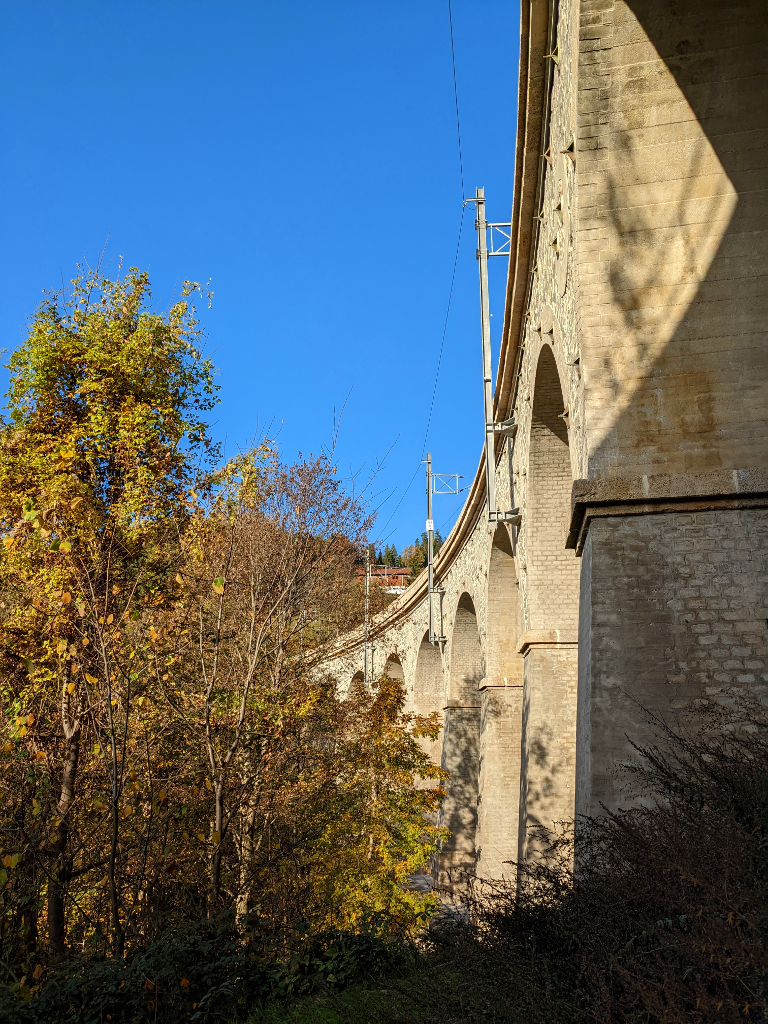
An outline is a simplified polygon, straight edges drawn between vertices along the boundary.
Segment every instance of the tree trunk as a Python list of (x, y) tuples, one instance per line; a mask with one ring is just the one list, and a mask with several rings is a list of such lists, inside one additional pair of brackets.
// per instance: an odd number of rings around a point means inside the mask
[(245, 924), (249, 910), (250, 894), (250, 886), (255, 852), (254, 845), (254, 832), (256, 817), (255, 807), (249, 807), (244, 820), (240, 846), (240, 883), (236, 911), (237, 926), (242, 930)]
[(70, 868), (68, 853), (68, 837), (69, 831), (67, 815), (74, 798), (75, 783), (79, 761), (80, 739), (80, 725), (78, 721), (70, 731), (65, 721), (65, 734), (68, 734), (68, 747), (63, 770), (60, 796), (57, 806), (59, 821), (56, 840), (53, 846), (54, 860), (48, 885), (47, 918), (50, 950), (54, 961), (64, 956), (66, 927), (65, 908), (65, 898)]
[(119, 811), (118, 794), (113, 791), (112, 808), (112, 828), (110, 852), (108, 867), (113, 936), (113, 945), (115, 953), (118, 959), (123, 957), (125, 942), (125, 933), (120, 920), (116, 872), (119, 834)]
[(214, 825), (213, 834), (214, 851), (211, 863), (210, 882), (210, 897), (209, 918), (215, 917), (218, 912), (220, 892), (221, 864), (222, 856), (222, 837), (224, 813), (224, 781), (220, 776), (216, 782), (214, 791), (215, 799)]
[[(24, 887), (28, 895), (26, 901), (22, 906), (22, 921), (21, 934), (25, 949), (29, 957), (35, 956), (37, 952), (38, 938), (38, 912), (39, 878), (36, 865), (33, 861), (25, 864), (24, 870), (25, 874)], [(26, 824), (25, 819), (27, 810), (32, 804), (35, 792), (34, 784), (24, 786), (24, 794), (20, 811), (22, 832), (26, 830)]]

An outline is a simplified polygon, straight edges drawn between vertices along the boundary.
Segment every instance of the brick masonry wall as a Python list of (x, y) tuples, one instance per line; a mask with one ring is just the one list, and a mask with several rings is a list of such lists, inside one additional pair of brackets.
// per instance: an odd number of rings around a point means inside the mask
[(576, 644), (553, 647), (535, 647), (526, 654), (522, 723), (522, 752), (519, 817), (520, 825), (519, 850), (521, 860), (531, 857), (538, 844), (531, 841), (530, 830), (538, 826), (552, 828), (554, 823), (573, 818), (575, 804), (576, 710), (578, 677)]
[(430, 644), (426, 634), (419, 646), (413, 686), (413, 708), (416, 713), (422, 715), (427, 715), (437, 711), (442, 711), (445, 703), (442, 658), (439, 646)]
[(506, 525), (501, 524), (496, 531), (490, 557), (488, 580), (488, 606), (486, 640), (486, 662), (485, 685), (508, 686), (522, 685), (523, 660), (518, 651), (518, 641), (521, 630), (518, 584), (513, 554)]
[(529, 504), (526, 519), (532, 525), (527, 558), (529, 601), (529, 629), (576, 629), (578, 621), (578, 582), (579, 564), (573, 553), (564, 547), (570, 515), (570, 498), (572, 485), (571, 466), (566, 425), (561, 417), (564, 406), (555, 360), (550, 348), (546, 345), (540, 354), (530, 432), (530, 445), (528, 470)]
[(472, 602), (468, 595), (462, 595), (454, 621), (451, 642), (451, 660), (449, 694), (449, 704), (480, 706), (480, 690), (485, 674), (484, 654), (479, 635), (477, 619)]
[[(442, 715), (445, 702), (442, 658), (439, 646), (430, 644), (426, 635), (419, 646), (413, 685), (413, 710), (416, 714), (425, 716), (437, 712)], [(419, 742), (434, 764), (441, 764), (442, 741), (440, 737), (433, 741), (422, 737)]]
[(519, 825), (519, 801), (521, 753), (523, 686), (503, 686), (483, 689), (481, 715), (477, 839), (477, 873), (484, 878), (514, 878), (517, 870), (508, 862), (517, 860)]
[(673, 723), (700, 698), (722, 699), (732, 688), (764, 697), (768, 690), (768, 510), (735, 510), (604, 517), (592, 521), (582, 569), (582, 604), (590, 609), (590, 619), (583, 619), (580, 658), (579, 758), (577, 811), (598, 814), (601, 802), (612, 808), (620, 801), (613, 766), (634, 756), (630, 742), (647, 743), (652, 734), (635, 701)]

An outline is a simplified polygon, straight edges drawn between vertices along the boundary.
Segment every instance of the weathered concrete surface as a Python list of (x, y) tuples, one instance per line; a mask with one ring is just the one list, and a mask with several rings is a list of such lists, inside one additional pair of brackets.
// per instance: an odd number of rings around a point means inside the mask
[[(547, 0), (524, 0), (513, 225), (504, 332), (496, 385), (496, 419), (514, 416), (520, 426), (514, 444), (498, 442), (496, 472), (499, 505), (523, 510), (520, 529), (489, 528), (484, 515), (484, 465), (482, 461), (462, 514), (436, 562), (436, 577), (445, 589), (444, 652), (426, 644), (426, 579), (420, 579), (375, 623), (376, 669), (396, 655), (415, 711), (444, 710), (445, 730), (432, 755), (452, 772), (442, 816), (454, 833), (439, 866), (440, 878), (453, 886), (466, 869), (491, 878), (512, 872), (509, 861), (537, 855), (530, 829), (620, 801), (614, 770), (649, 734), (642, 706), (671, 720), (694, 701), (735, 687), (762, 695), (768, 688), (768, 338), (768, 20), (761, 0), (561, 0), (556, 10)], [(361, 635), (348, 636), (331, 668), (344, 686), (362, 666)]]

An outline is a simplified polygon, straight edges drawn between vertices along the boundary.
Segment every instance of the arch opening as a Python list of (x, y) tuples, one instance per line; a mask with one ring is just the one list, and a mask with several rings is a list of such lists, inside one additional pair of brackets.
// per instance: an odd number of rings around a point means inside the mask
[(450, 661), (449, 704), (470, 706), (479, 704), (479, 690), (485, 674), (483, 652), (479, 637), (477, 619), (474, 603), (470, 595), (466, 592), (461, 595), (454, 620), (451, 638)]
[(530, 436), (528, 476), (529, 497), (527, 519), (531, 529), (527, 533), (527, 556), (529, 629), (578, 629), (579, 564), (574, 552), (565, 547), (570, 514), (572, 474), (568, 432), (564, 416), (564, 400), (558, 371), (552, 347), (545, 345), (540, 354), (536, 373)]
[(453, 625), (450, 650), (449, 700), (445, 710), (441, 766), (449, 772), (439, 822), (450, 829), (451, 837), (441, 851), (439, 858), (438, 883), (450, 889), (462, 887), (468, 874), (474, 873), (476, 865), (476, 842), (480, 731), (480, 688), (484, 675), (484, 661), (474, 604), (469, 594), (465, 592), (460, 598)]
[[(445, 701), (443, 666), (440, 647), (429, 643), (429, 634), (426, 630), (419, 647), (415, 670), (413, 696), (413, 710), (416, 715), (425, 716), (442, 711)], [(435, 741), (422, 736), (418, 742), (433, 763), (440, 764), (442, 753), (442, 732)], [(434, 779), (418, 779), (417, 785), (433, 789), (438, 783)]]
[(494, 533), (489, 562), (487, 605), (486, 670), (486, 685), (499, 686), (523, 685), (523, 660), (518, 651), (519, 636), (521, 631), (519, 617), (519, 588), (511, 539), (507, 527), (500, 523)]
[(541, 350), (537, 366), (530, 433), (528, 476), (528, 509), (526, 515), (527, 604), (522, 717), (518, 860), (525, 861), (545, 854), (530, 832), (537, 826), (552, 828), (554, 822), (571, 819), (574, 815), (579, 592), (580, 563), (573, 551), (565, 548), (571, 505), (572, 473), (563, 395), (553, 349), (547, 344)]
[(439, 645), (429, 643), (429, 634), (427, 630), (422, 638), (417, 657), (414, 681), (413, 708), (416, 714), (425, 716), (441, 710), (444, 706), (445, 701), (442, 657)]
[(391, 679), (398, 680), (404, 682), (404, 672), (400, 657), (396, 654), (390, 654), (384, 666), (383, 674), (387, 676)]
[(478, 875), (485, 878), (513, 877), (518, 853), (522, 714), (524, 660), (518, 651), (521, 632), (519, 590), (512, 543), (507, 526), (499, 523), (494, 535), (490, 552), (487, 590), (486, 649), (486, 673), (481, 695), (478, 814), (476, 841)]

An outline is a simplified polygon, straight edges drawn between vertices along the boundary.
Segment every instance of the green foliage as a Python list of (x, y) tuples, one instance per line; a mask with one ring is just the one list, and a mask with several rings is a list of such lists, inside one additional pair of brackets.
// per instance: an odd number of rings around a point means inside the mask
[(203, 924), (156, 942), (123, 960), (103, 959), (73, 960), (51, 973), (42, 986), (31, 992), (26, 981), (0, 993), (0, 1017), (23, 1024), (86, 1024), (110, 1020), (118, 1024), (147, 1024), (159, 1020), (172, 1024), (189, 1021), (242, 1020), (258, 1005), (345, 987), (362, 975), (395, 969), (407, 954), (407, 946), (389, 935), (381, 920), (369, 919), (356, 931), (299, 932), (294, 935), (286, 955), (278, 959), (253, 937), (245, 940), (232, 926)]
[(385, 547), (382, 558), (383, 558), (383, 564), (392, 567), (399, 568), (403, 566), (397, 550), (396, 546), (393, 544)]
[[(10, 359), (10, 386), (7, 394), (9, 419), (3, 424), (3, 457), (0, 468), (4, 506), (3, 531), (13, 531), (19, 512), (12, 499), (21, 495), (47, 518), (55, 506), (61, 527), (107, 518), (112, 526), (132, 532), (175, 512), (183, 490), (194, 482), (199, 458), (212, 462), (219, 453), (208, 437), (203, 415), (217, 402), (212, 364), (200, 356), (201, 329), (185, 296), (163, 315), (148, 310), (150, 292), (147, 274), (132, 268), (124, 277), (113, 281), (92, 271), (74, 280), (70, 291), (49, 296), (34, 313), (26, 340)], [(187, 297), (196, 285), (186, 283), (184, 293)]]

